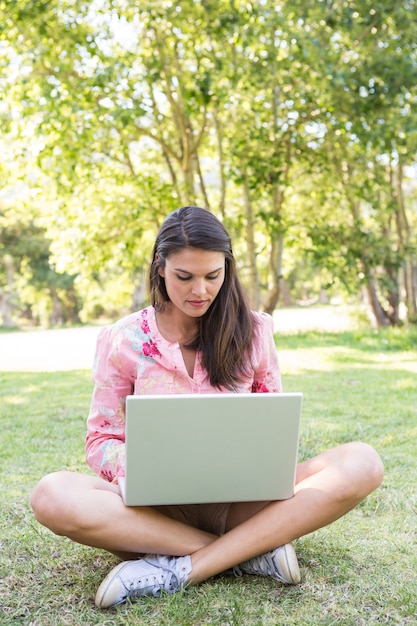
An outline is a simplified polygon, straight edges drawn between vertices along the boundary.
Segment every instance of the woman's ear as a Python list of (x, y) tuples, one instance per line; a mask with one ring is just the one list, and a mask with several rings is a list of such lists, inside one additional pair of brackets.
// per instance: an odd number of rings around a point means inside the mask
[(160, 255), (157, 253), (155, 256), (154, 262), (158, 267), (158, 274), (162, 277), (164, 277), (164, 268), (159, 265), (160, 263)]

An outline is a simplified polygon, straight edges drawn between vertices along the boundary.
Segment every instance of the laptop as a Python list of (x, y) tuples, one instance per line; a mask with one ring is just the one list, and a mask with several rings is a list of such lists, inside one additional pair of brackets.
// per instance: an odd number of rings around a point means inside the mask
[(302, 401), (302, 393), (221, 393), (217, 394), (146, 395), (128, 396), (126, 400), (126, 460), (125, 477), (118, 480), (125, 506), (212, 503), (291, 499), (294, 492)]

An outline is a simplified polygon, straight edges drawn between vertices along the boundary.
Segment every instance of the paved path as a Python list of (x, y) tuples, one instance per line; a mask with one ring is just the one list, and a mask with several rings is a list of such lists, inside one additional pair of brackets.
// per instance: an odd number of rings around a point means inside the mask
[[(100, 327), (93, 326), (65, 329), (41, 330), (0, 333), (0, 371), (61, 371), (79, 369), (91, 369), (96, 340)], [(352, 323), (343, 307), (302, 308), (280, 309), (274, 315), (275, 328), (277, 332), (294, 332), (304, 330), (315, 330), (340, 331), (352, 327)]]
[(50, 371), (82, 369), (91, 369), (97, 335), (100, 329), (99, 327), (77, 327), (77, 328), (12, 332), (0, 334), (0, 371)]

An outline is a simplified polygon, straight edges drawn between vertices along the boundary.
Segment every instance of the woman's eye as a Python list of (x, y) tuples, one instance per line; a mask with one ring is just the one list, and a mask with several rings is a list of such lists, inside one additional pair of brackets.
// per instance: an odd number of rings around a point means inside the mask
[[(188, 281), (192, 279), (192, 276), (175, 275), (180, 281)], [(214, 275), (206, 276), (205, 280), (212, 281), (214, 281), (218, 279), (220, 275), (221, 274), (218, 274)]]

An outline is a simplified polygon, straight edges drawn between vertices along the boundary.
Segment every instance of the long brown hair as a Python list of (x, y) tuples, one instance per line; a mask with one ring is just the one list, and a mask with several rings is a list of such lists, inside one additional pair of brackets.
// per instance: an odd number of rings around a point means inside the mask
[(224, 252), (225, 258), (225, 278), (217, 296), (206, 313), (199, 320), (199, 330), (197, 335), (187, 347), (201, 351), (203, 364), (213, 386), (234, 390), (241, 381), (250, 373), (254, 327), (254, 318), (251, 312), (246, 295), (238, 278), (231, 240), (223, 224), (209, 211), (200, 207), (188, 206), (173, 211), (163, 222), (155, 242), (149, 276), (149, 288), (151, 304), (160, 312), (169, 300), (165, 285), (165, 280), (160, 275), (158, 269), (164, 267), (168, 255), (188, 247), (212, 251)]

